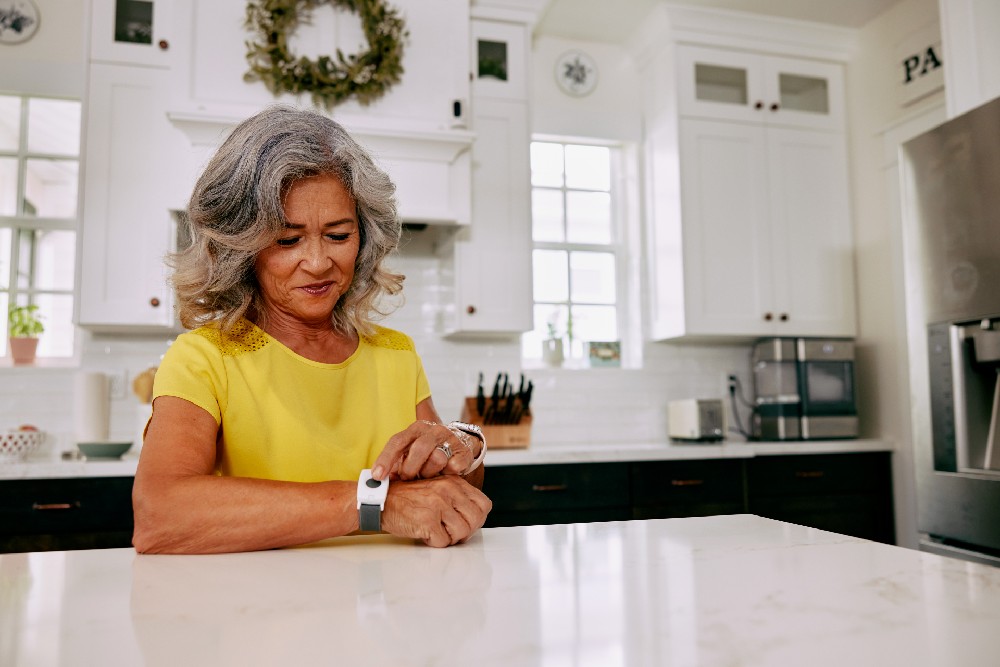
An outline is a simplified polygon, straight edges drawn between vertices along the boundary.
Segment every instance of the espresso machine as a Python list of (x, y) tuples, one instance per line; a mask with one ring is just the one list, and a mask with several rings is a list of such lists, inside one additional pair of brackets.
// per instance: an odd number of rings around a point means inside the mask
[(752, 437), (757, 440), (807, 440), (856, 438), (858, 434), (858, 420), (855, 395), (854, 365), (855, 349), (853, 340), (822, 338), (765, 338), (757, 341), (752, 350), (752, 365), (755, 397), (752, 424)]

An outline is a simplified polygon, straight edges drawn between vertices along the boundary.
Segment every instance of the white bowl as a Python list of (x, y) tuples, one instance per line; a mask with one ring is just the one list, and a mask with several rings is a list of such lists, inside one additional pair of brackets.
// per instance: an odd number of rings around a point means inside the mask
[(132, 442), (88, 442), (86, 443), (78, 443), (77, 447), (88, 460), (117, 460), (132, 447)]
[(0, 460), (7, 461), (18, 461), (23, 459), (43, 442), (45, 438), (44, 431), (18, 430), (0, 433)]

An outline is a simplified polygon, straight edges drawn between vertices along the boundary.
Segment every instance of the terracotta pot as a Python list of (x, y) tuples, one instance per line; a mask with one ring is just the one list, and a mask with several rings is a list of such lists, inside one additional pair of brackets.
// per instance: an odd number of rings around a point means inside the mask
[(38, 338), (28, 337), (9, 337), (11, 355), (15, 365), (33, 364), (35, 360), (37, 347), (39, 341)]

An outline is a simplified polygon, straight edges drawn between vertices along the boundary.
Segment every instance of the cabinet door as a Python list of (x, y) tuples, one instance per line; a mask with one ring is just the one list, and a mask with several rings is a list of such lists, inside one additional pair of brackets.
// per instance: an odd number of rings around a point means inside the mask
[(454, 245), (455, 315), (449, 334), (477, 333), (504, 334), (521, 333), (532, 329), (532, 295), (529, 137), (526, 103), (491, 100), (477, 104), (474, 118), (476, 138), (472, 151), (472, 222), (467, 228), (460, 231)]
[(765, 107), (764, 120), (768, 125), (833, 130), (842, 130), (844, 122), (843, 101), (844, 97), (842, 68), (836, 64), (789, 58), (768, 57), (762, 60), (764, 68), (763, 74)]
[(772, 227), (770, 243), (774, 250), (773, 261), (776, 319), (776, 334), (791, 336), (856, 336), (853, 254), (846, 152), (843, 135), (827, 132), (768, 128), (768, 140), (770, 220)]
[(680, 112), (682, 116), (736, 120), (760, 123), (764, 121), (766, 101), (761, 57), (751, 53), (682, 45), (677, 49)]
[(169, 123), (165, 112), (166, 70), (108, 65), (92, 65), (87, 108), (87, 146), (85, 166), (84, 205), (80, 249), (81, 276), (78, 321), (82, 326), (115, 328), (124, 326), (161, 330), (175, 325), (172, 293), (167, 284), (164, 257), (174, 246), (175, 228), (170, 212), (170, 180), (177, 166), (185, 159), (175, 153), (187, 140)]
[(701, 335), (771, 335), (774, 313), (771, 301), (772, 252), (767, 211), (767, 157), (764, 128), (745, 124), (683, 119), (680, 124), (683, 238), (686, 288), (683, 285), (687, 333)]
[(528, 31), (526, 25), (474, 19), (471, 23), (471, 53), (473, 61), (471, 67), (472, 94), (476, 100), (490, 98), (526, 101), (528, 88), (528, 49), (527, 45)]
[(170, 0), (94, 0), (91, 15), (91, 60), (96, 61), (162, 67), (169, 66), (171, 58), (171, 37), (174, 1)]

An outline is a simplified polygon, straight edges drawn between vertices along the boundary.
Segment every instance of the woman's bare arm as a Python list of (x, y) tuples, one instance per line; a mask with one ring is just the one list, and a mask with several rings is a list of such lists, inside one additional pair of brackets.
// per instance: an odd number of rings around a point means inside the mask
[[(213, 417), (204, 410), (180, 398), (165, 396), (155, 399), (153, 415), (143, 445), (133, 491), (135, 526), (133, 542), (138, 552), (181, 553), (203, 553), (251, 551), (301, 544), (358, 531), (356, 481), (335, 481), (316, 483), (285, 482), (214, 475), (218, 429)], [(383, 528), (396, 535), (419, 539), (432, 546), (446, 546), (460, 542), (482, 526), (491, 505), (486, 496), (455, 475), (432, 480), (398, 481), (391, 484), (383, 517)]]

